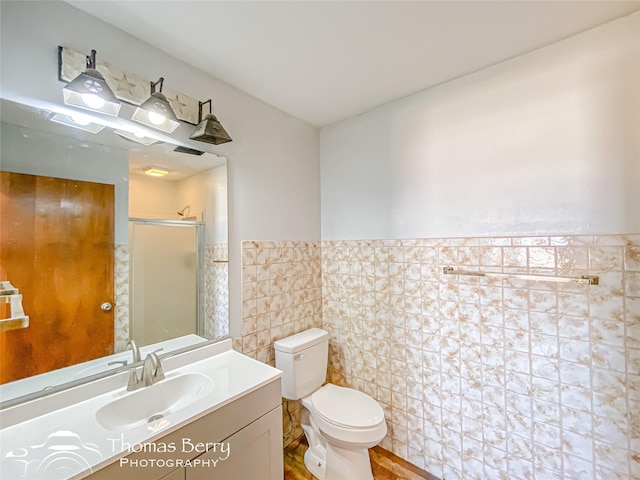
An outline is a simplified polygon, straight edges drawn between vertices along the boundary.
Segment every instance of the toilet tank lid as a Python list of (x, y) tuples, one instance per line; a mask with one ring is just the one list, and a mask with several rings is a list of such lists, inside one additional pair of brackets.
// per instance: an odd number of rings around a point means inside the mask
[(274, 345), (275, 350), (286, 353), (295, 353), (315, 345), (327, 339), (329, 335), (327, 331), (317, 328), (312, 328), (307, 330), (282, 339), (275, 342)]

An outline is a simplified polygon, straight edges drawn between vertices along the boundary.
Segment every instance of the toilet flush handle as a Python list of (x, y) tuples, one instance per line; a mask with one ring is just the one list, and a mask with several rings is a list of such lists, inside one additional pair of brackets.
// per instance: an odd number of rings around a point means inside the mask
[(299, 354), (294, 356), (294, 360), (302, 360), (304, 358), (304, 354)]

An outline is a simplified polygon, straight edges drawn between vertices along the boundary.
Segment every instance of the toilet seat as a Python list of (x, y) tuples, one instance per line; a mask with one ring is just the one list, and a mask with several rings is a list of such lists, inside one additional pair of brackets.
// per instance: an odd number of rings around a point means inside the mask
[(370, 448), (378, 444), (386, 436), (387, 428), (382, 407), (371, 397), (361, 392), (348, 388), (327, 384), (312, 394), (302, 399), (303, 405), (310, 411), (317, 426), (324, 436), (333, 443), (344, 448), (354, 448), (358, 447)]
[(328, 384), (312, 394), (311, 400), (316, 413), (326, 421), (337, 426), (354, 429), (363, 428), (369, 428), (377, 425), (384, 420), (384, 413), (382, 408), (373, 398), (362, 392), (349, 388), (341, 387), (332, 384)]

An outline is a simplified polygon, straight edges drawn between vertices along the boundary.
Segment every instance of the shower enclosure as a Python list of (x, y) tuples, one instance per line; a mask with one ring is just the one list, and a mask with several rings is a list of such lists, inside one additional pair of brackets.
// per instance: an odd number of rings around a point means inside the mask
[(204, 335), (204, 278), (203, 274), (204, 240), (204, 223), (197, 221), (129, 218), (129, 258), (130, 338), (135, 340), (139, 345), (146, 345), (189, 334)]

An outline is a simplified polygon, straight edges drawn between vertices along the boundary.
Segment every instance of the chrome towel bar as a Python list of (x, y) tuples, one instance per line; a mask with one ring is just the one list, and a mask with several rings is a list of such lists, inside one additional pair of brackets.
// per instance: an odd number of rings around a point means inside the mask
[(443, 274), (454, 275), (476, 276), (480, 277), (506, 279), (532, 280), (535, 281), (547, 281), (559, 283), (575, 283), (593, 285), (599, 285), (599, 276), (594, 276), (584, 275), (580, 277), (571, 277), (529, 274), (504, 273), (494, 272), (488, 272), (461, 270), (457, 270), (452, 267), (443, 267)]

